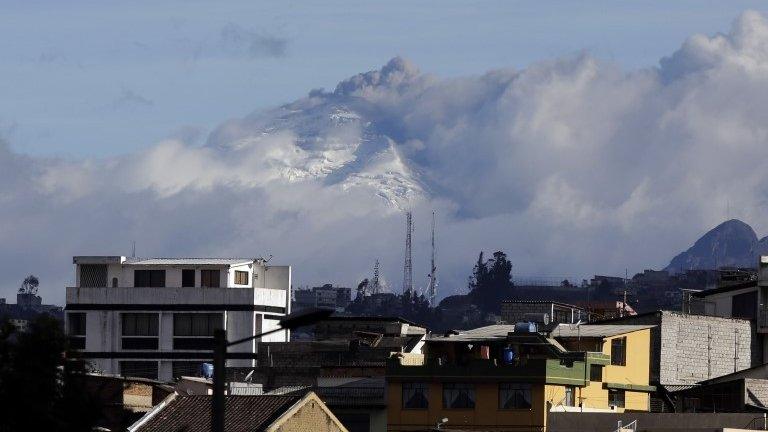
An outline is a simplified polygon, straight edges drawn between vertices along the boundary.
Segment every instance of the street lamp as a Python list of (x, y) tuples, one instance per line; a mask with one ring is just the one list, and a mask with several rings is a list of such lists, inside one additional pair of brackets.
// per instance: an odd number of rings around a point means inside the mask
[(213, 383), (211, 432), (225, 432), (225, 392), (227, 347), (246, 342), (283, 330), (289, 330), (313, 324), (330, 316), (333, 310), (312, 308), (287, 315), (279, 321), (279, 327), (265, 332), (227, 343), (225, 329), (218, 329), (214, 330), (213, 373)]

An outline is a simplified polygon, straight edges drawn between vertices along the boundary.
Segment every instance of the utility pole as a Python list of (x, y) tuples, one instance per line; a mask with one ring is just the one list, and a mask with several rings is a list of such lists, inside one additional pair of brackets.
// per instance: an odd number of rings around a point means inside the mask
[(211, 409), (211, 432), (225, 432), (225, 414), (226, 406), (225, 399), (226, 365), (227, 351), (228, 347), (250, 341), (280, 331), (293, 329), (313, 324), (330, 316), (334, 311), (327, 309), (307, 309), (287, 315), (281, 319), (278, 327), (268, 331), (231, 342), (227, 342), (225, 329), (214, 329), (214, 343), (213, 358), (214, 362), (213, 381), (213, 391)]
[(413, 231), (412, 212), (409, 210), (406, 214), (406, 241), (405, 252), (404, 269), (403, 292), (404, 293), (413, 291), (412, 264), (412, 235)]
[(429, 278), (429, 285), (428, 290), (429, 302), (431, 307), (435, 307), (438, 283), (436, 274), (437, 270), (435, 260), (436, 251), (435, 242), (435, 213), (433, 210), (432, 214), (431, 237), (431, 262)]

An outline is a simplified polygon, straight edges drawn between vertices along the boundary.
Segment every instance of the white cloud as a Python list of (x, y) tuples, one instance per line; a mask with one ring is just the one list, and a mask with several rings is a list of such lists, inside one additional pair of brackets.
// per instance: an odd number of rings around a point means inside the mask
[(0, 146), (0, 274), (10, 296), (14, 285), (30, 272), (40, 275), (45, 297), (61, 302), (65, 283), (71, 279), (71, 254), (125, 254), (135, 239), (141, 255), (274, 255), (277, 262), (294, 264), (297, 285), (330, 281), (351, 285), (369, 274), (375, 258), (381, 259), (383, 273), (392, 281), (400, 281), (404, 232), (401, 208), (412, 207), (416, 215), (415, 274), (426, 276), (429, 212), (437, 208), (441, 286), (448, 294), (462, 289), (478, 251), (507, 250), (519, 273), (572, 277), (664, 266), (672, 256), (726, 216), (726, 207), (765, 234), (768, 226), (760, 217), (768, 204), (768, 22), (756, 12), (746, 12), (726, 35), (693, 36), (655, 68), (628, 72), (586, 54), (540, 62), (522, 70), (502, 69), (475, 76), (446, 79), (422, 73), (406, 60), (394, 59), (381, 70), (360, 74), (340, 83), (334, 92), (311, 91), (310, 96), (278, 108), (223, 123), (201, 147), (178, 138), (164, 141), (145, 151), (111, 159), (70, 161), (24, 157)]

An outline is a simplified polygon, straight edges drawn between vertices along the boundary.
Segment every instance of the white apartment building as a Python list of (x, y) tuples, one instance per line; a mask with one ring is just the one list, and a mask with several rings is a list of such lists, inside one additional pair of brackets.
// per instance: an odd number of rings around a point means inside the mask
[[(262, 259), (182, 258), (129, 258), (122, 256), (74, 256), (75, 286), (66, 288), (66, 305), (65, 326), (73, 346), (79, 349), (94, 368), (105, 373), (145, 377), (169, 381), (174, 377), (194, 374), (202, 362), (210, 362), (214, 328), (225, 328), (229, 340), (236, 340), (276, 328), (280, 319), (290, 312), (291, 267), (267, 265)], [(257, 340), (228, 348), (230, 355), (227, 365), (233, 367), (253, 367)], [(289, 340), (288, 330), (263, 337), (264, 342), (283, 342)]]

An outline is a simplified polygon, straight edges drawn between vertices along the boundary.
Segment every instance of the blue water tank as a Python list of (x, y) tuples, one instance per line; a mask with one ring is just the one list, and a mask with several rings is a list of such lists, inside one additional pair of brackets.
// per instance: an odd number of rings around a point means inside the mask
[(515, 355), (514, 351), (510, 348), (504, 348), (503, 351), (503, 362), (506, 364), (510, 364), (514, 361)]
[(212, 378), (213, 374), (213, 364), (209, 363), (202, 363), (200, 366), (200, 375), (205, 378)]
[(537, 331), (537, 324), (533, 322), (519, 322), (515, 324), (514, 331), (516, 333), (536, 333)]

